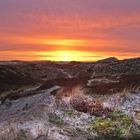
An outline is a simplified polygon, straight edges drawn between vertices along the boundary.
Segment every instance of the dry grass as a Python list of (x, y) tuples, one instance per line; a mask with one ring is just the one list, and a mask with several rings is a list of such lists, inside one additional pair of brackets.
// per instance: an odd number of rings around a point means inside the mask
[(120, 92), (120, 94), (121, 92), (120, 97), (126, 97), (130, 94), (135, 93), (140, 93), (140, 86), (131, 86), (127, 88), (125, 88)]

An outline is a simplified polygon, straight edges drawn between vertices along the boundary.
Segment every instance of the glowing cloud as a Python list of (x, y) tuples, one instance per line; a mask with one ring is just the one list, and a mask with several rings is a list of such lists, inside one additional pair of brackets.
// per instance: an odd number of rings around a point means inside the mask
[(41, 43), (49, 45), (63, 46), (82, 46), (87, 44), (87, 41), (83, 40), (69, 39), (47, 39), (41, 42)]

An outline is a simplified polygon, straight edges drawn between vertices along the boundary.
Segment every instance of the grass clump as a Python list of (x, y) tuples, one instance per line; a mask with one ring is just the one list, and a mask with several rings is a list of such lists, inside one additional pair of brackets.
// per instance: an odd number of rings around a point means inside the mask
[(72, 116), (73, 118), (76, 114), (75, 110), (69, 109), (65, 111), (66, 115), (67, 115), (72, 118)]
[(24, 130), (20, 130), (20, 131), (17, 135), (17, 137), (13, 140), (27, 140), (27, 137)]
[(114, 112), (110, 114), (110, 117), (106, 118), (96, 118), (96, 119), (92, 121), (91, 126), (91, 130), (95, 130), (93, 131), (97, 132), (98, 136), (103, 138), (110, 139), (108, 138), (113, 138), (113, 140), (118, 140), (123, 138), (121, 137), (123, 137), (127, 134), (128, 134), (129, 129), (131, 125), (132, 121), (127, 115), (122, 114), (119, 112)]
[(65, 125), (66, 124), (63, 120), (63, 119), (58, 116), (54, 113), (50, 113), (49, 116), (48, 120), (49, 122), (59, 126)]

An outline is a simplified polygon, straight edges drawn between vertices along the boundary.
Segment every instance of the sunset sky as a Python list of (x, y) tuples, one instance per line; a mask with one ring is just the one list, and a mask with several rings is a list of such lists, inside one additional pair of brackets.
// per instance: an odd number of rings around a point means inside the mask
[(116, 57), (122, 59), (134, 57), (140, 57), (140, 0), (0, 0), (0, 60), (44, 60), (67, 61), (93, 61), (108, 57)]

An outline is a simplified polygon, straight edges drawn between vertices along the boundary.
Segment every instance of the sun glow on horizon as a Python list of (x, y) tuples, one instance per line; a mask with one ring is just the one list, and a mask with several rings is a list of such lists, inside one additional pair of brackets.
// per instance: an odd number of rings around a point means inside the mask
[[(19, 50), (15, 51), (13, 45), (13, 50), (9, 51), (4, 51), (0, 52), (1, 60), (25, 60), (29, 61), (40, 60), (59, 61), (63, 61), (67, 62), (71, 61), (75, 61), (90, 62), (102, 59), (109, 57), (117, 57), (120, 59), (122, 59), (130, 57), (130, 56), (137, 57), (139, 56), (139, 52), (132, 54), (134, 53), (129, 52), (125, 52), (125, 57), (123, 51), (121, 52), (111, 51), (110, 47), (108, 47), (108, 52), (104, 46), (104, 44), (110, 46), (110, 43), (113, 47), (113, 44), (118, 44), (114, 41), (95, 39), (94, 40), (83, 38), (67, 38), (67, 40), (64, 36), (63, 38), (59, 37), (32, 37), (12, 36), (9, 41), (17, 42), (17, 45), (20, 45), (20, 43), (25, 42), (25, 44)], [(32, 48), (28, 50), (28, 46)], [(5, 38), (4, 36), (3, 39)]]
[[(2, 61), (15, 60), (32, 61), (39, 61), (43, 60), (56, 61), (67, 61), (65, 62), (73, 61), (90, 62), (96, 61), (102, 59), (110, 57), (114, 57), (114, 56), (118, 58), (119, 59), (124, 59), (128, 58), (139, 57), (139, 54), (133, 55), (135, 54), (127, 53), (124, 57), (124, 53), (119, 54), (121, 53), (112, 52), (104, 54), (104, 52), (89, 52), (83, 51), (65, 50), (59, 50), (55, 51), (43, 51), (45, 52), (39, 51), (27, 51), (29, 52), (23, 51), (4, 51), (0, 52), (1, 60)], [(8, 60), (7, 58), (8, 56)]]
[(40, 60), (44, 60), (59, 61), (67, 61), (65, 62), (72, 61), (92, 61), (97, 59), (99, 57), (97, 56), (96, 55), (96, 54), (88, 52), (76, 51), (71, 51), (73, 50), (69, 51), (65, 50), (64, 51), (60, 51), (48, 52), (41, 52), (35, 53), (41, 56), (40, 59)]

